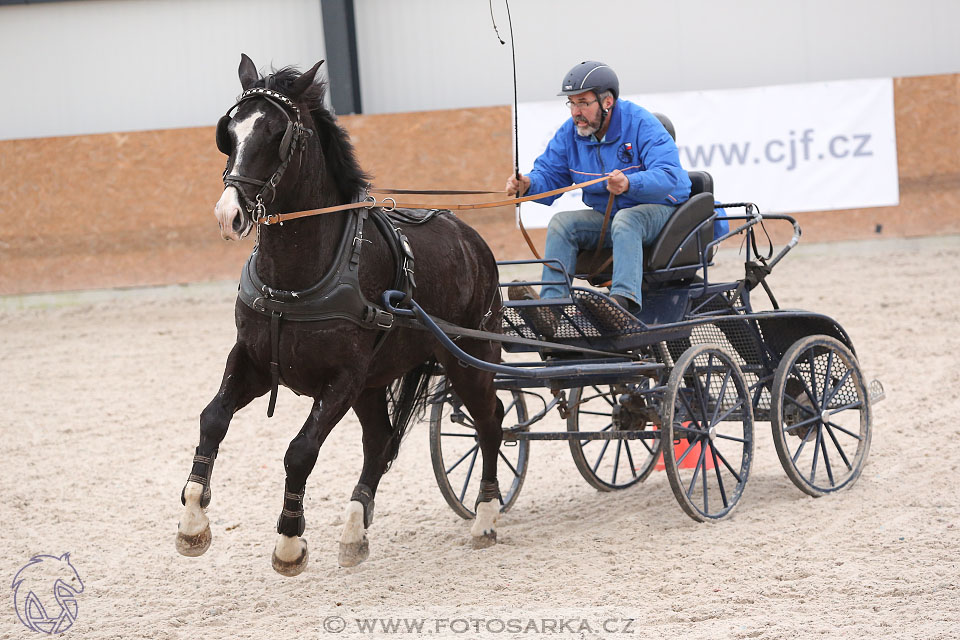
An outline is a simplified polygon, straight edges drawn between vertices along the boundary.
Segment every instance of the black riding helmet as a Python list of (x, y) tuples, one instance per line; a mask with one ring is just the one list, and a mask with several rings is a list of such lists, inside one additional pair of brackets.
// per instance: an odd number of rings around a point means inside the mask
[(594, 61), (584, 61), (573, 67), (566, 75), (562, 84), (562, 89), (558, 96), (569, 96), (593, 90), (597, 95), (605, 91), (611, 91), (615, 100), (619, 98), (619, 80), (612, 68), (602, 62)]

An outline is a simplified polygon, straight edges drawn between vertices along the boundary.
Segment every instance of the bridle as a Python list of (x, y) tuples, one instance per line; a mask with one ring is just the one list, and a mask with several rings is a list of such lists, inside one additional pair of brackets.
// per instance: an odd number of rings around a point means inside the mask
[[(303, 125), (299, 108), (291, 99), (280, 93), (268, 88), (253, 88), (244, 91), (235, 103), (218, 122), (216, 132), (216, 140), (219, 151), (229, 156), (233, 151), (227, 128), (232, 118), (231, 114), (242, 102), (256, 98), (262, 98), (277, 108), (287, 120), (287, 126), (281, 141), (279, 149), (280, 164), (268, 180), (262, 180), (236, 174), (227, 174), (226, 167), (223, 176), (224, 187), (234, 186), (244, 201), (244, 206), (254, 222), (258, 223), (266, 217), (266, 205), (272, 203), (276, 195), (276, 188), (298, 148), (302, 154), (305, 144), (305, 138), (313, 134), (311, 129)], [(239, 187), (242, 183), (251, 184), (260, 188), (252, 202)], [(264, 194), (270, 190), (269, 200), (264, 201)], [(291, 110), (296, 118), (290, 116)], [(268, 82), (273, 79), (270, 75)]]

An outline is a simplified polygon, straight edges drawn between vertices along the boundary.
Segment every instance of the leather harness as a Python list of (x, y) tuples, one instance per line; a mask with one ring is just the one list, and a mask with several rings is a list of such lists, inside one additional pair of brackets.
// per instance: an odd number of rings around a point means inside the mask
[(338, 246), (334, 267), (314, 285), (304, 290), (294, 291), (273, 288), (264, 283), (257, 273), (259, 247), (255, 247), (242, 270), (239, 288), (239, 299), (252, 310), (270, 317), (271, 372), (271, 392), (267, 415), (271, 418), (275, 409), (278, 387), (281, 379), (279, 361), (279, 339), (280, 321), (311, 322), (330, 320), (346, 320), (364, 328), (381, 332), (374, 347), (375, 354), (383, 344), (387, 334), (394, 327), (394, 316), (379, 305), (366, 300), (360, 288), (359, 269), (362, 245), (371, 241), (364, 238), (364, 224), (369, 216), (386, 241), (394, 258), (396, 274), (393, 285), (394, 289), (404, 292), (404, 301), (410, 300), (416, 287), (413, 250), (407, 238), (395, 223), (423, 224), (444, 211), (435, 209), (420, 211), (401, 209), (387, 212), (380, 208), (357, 208), (349, 211), (346, 225)]

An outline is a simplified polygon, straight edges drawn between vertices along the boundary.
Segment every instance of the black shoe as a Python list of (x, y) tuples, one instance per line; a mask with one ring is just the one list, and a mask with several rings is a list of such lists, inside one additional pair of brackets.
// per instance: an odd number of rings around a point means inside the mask
[(641, 305), (626, 297), (618, 294), (610, 296), (617, 304), (633, 316), (637, 316), (641, 310)]
[[(548, 339), (555, 337), (558, 327), (558, 319), (553, 309), (548, 306), (516, 309), (528, 326), (536, 333)], [(508, 287), (508, 299), (513, 301), (522, 300), (537, 300), (541, 298), (530, 285), (512, 285)]]

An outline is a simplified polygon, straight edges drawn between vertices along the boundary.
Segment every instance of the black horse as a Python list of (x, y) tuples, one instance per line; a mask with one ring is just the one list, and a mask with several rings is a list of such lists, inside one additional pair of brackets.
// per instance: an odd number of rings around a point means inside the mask
[[(209, 502), (213, 462), (234, 413), (279, 384), (315, 400), (309, 416), (283, 457), (286, 479), (272, 566), (283, 575), (298, 575), (307, 564), (302, 495), (325, 438), (351, 407), (361, 422), (364, 464), (347, 509), (339, 559), (341, 566), (357, 565), (369, 555), (366, 531), (373, 517), (373, 500), (379, 481), (396, 456), (404, 429), (423, 402), (428, 380), (438, 361), (475, 420), (483, 463), (477, 518), (471, 531), (475, 548), (494, 544), (499, 507), (496, 474), (503, 408), (496, 396), (491, 374), (461, 366), (425, 332), (409, 327), (390, 327), (391, 317), (377, 304), (385, 290), (398, 288), (398, 263), (408, 270), (414, 261), (391, 247), (389, 228), (368, 223), (364, 234), (362, 217), (379, 215), (378, 210), (350, 209), (265, 226), (268, 216), (363, 201), (369, 184), (347, 135), (323, 104), (326, 83), (314, 79), (322, 60), (304, 74), (288, 67), (261, 78), (251, 60), (242, 54), (238, 77), (245, 92), (217, 126), (217, 145), (229, 156), (224, 175), (225, 189), (215, 209), (224, 239), (239, 239), (256, 227), (258, 238), (235, 309), (237, 341), (229, 355), (220, 390), (200, 415), (200, 441), (181, 499), (185, 508), (179, 523), (176, 548), (184, 555), (197, 556), (207, 549), (212, 539), (205, 510)], [(390, 223), (408, 240), (416, 259), (416, 301), (429, 312), (460, 326), (497, 330), (501, 309), (497, 268), (491, 251), (475, 231), (446, 211), (421, 224)], [(313, 316), (276, 312), (284, 301), (291, 310), (312, 291), (341, 301), (325, 311), (320, 300)], [(490, 362), (500, 361), (499, 342), (462, 339), (459, 344), (472, 355)], [(336, 271), (341, 288), (323, 285)], [(353, 271), (356, 291), (345, 285)], [(253, 287), (254, 295), (243, 296), (244, 286)]]

